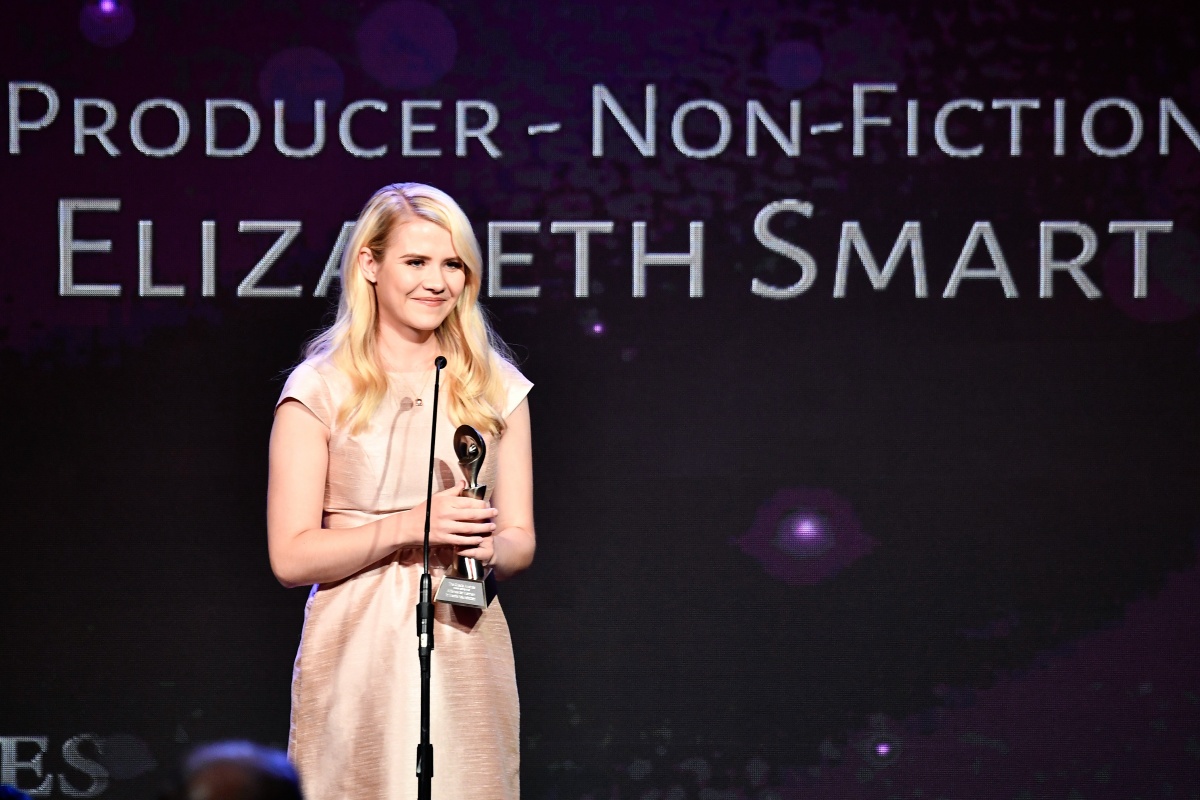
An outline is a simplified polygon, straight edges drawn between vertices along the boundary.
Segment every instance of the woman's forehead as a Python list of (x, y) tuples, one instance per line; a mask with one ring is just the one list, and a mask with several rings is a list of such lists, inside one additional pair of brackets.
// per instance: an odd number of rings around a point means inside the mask
[(388, 247), (403, 253), (416, 253), (433, 257), (458, 258), (450, 233), (445, 229), (433, 222), (418, 218), (395, 226), (389, 238)]

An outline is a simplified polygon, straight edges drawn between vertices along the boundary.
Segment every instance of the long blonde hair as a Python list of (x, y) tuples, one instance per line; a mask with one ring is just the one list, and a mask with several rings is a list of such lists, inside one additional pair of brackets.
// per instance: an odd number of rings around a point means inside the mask
[(351, 433), (361, 432), (386, 396), (388, 388), (387, 377), (377, 348), (378, 304), (374, 286), (358, 269), (358, 254), (364, 246), (380, 264), (394, 228), (416, 219), (425, 219), (447, 230), (465, 271), (465, 285), (449, 315), (434, 332), (443, 355), (448, 359), (441, 384), (448, 415), (454, 424), (469, 424), (491, 435), (501, 436), (505, 427), (503, 416), (506, 394), (503, 378), (504, 361), (512, 361), (507, 347), (493, 331), (478, 301), (482, 274), (480, 247), (466, 216), (454, 200), (437, 188), (417, 183), (395, 183), (379, 189), (364, 206), (340, 260), (341, 288), (336, 318), (330, 326), (313, 337), (305, 347), (305, 358), (326, 358), (349, 379), (351, 390), (336, 412), (336, 424), (348, 424)]

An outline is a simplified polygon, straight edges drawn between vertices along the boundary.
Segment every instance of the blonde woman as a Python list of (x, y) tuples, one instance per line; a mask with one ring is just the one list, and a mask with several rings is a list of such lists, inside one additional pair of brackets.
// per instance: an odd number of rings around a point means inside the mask
[[(268, 542), (272, 570), (284, 586), (312, 585), (293, 677), (289, 751), (308, 797), (331, 800), (415, 797), (420, 688), (415, 619), (423, 534), (435, 357), (446, 357), (439, 402), (430, 533), (434, 590), (456, 553), (477, 559), (503, 579), (529, 567), (535, 551), (529, 411), (525, 397), (532, 385), (512, 366), (478, 306), (482, 265), (478, 244), (464, 213), (447, 194), (428, 186), (409, 183), (386, 186), (367, 201), (342, 259), (340, 304), (335, 322), (311, 342), (280, 396), (271, 437), (268, 500)], [(436, 604), (431, 737), (435, 748), (434, 797), (494, 800), (519, 798), (518, 702), (510, 637), (498, 599), (484, 613)], [(479, 482), (489, 486), (489, 501), (458, 497), (464, 481), (451, 441), (458, 424), (470, 424), (486, 436), (487, 456)]]

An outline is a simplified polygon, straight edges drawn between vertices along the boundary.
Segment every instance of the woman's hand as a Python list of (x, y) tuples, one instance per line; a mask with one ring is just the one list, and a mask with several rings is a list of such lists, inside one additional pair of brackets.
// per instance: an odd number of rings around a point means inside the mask
[(482, 538), (480, 542), (476, 545), (464, 548), (460, 548), (458, 555), (465, 558), (472, 558), (478, 561), (485, 568), (491, 566), (495, 559), (495, 549), (496, 541), (495, 537), (489, 535)]
[(489, 448), (489, 456), (495, 459), (495, 475), (491, 500), (499, 510), (495, 519), (497, 529), (494, 534), (482, 540), (475, 546), (461, 550), (460, 555), (473, 558), (494, 569), (497, 578), (503, 580), (526, 569), (532, 562), (536, 546), (533, 515), (532, 461), (529, 411), (527, 400), (523, 400), (507, 418), (507, 429), (502, 437)]
[[(489, 507), (486, 501), (461, 496), (460, 492), (465, 487), (465, 482), (433, 494), (429, 505), (430, 529), (429, 540), (431, 546), (450, 545), (460, 548), (477, 548), (482, 546), (496, 529), (494, 519), (498, 513), (496, 509)], [(405, 512), (409, 522), (406, 540), (417, 545), (423, 543), (426, 504), (422, 503)]]

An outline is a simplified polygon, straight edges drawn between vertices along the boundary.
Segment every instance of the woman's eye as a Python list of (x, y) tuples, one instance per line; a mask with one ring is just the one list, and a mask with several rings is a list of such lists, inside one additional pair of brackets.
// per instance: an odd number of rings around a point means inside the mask
[(462, 269), (462, 264), (459, 262), (455, 262), (446, 262), (445, 266), (450, 269)]
[(408, 266), (415, 267), (421, 267), (424, 265), (424, 261), (420, 259), (411, 259), (406, 262)]

